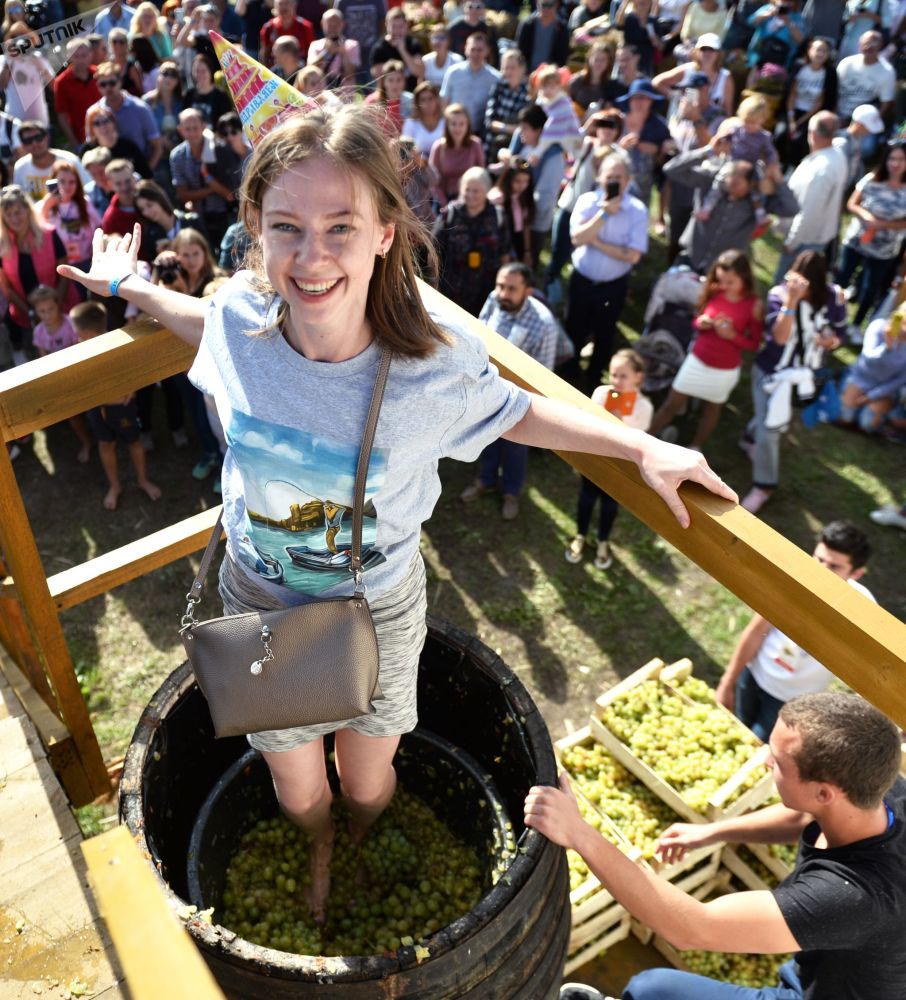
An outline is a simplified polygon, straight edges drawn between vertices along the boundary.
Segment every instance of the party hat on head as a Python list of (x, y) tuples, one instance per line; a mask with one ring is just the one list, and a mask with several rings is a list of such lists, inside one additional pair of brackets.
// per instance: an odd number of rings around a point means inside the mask
[(216, 32), (212, 31), (208, 35), (213, 44), (227, 84), (247, 137), (254, 147), (263, 136), (292, 114), (313, 110), (320, 110), (320, 106), (251, 57), (237, 46), (229, 42)]

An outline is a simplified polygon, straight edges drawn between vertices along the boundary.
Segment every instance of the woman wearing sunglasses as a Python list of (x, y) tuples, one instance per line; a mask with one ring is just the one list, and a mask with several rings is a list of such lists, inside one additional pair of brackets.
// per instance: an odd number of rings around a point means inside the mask
[(89, 111), (86, 117), (86, 133), (88, 137), (82, 152), (102, 146), (110, 150), (113, 159), (128, 159), (141, 177), (151, 177), (152, 173), (147, 160), (143, 153), (132, 140), (120, 134), (116, 118), (110, 110), (100, 105), (95, 105)]
[(164, 142), (164, 160), (168, 158), (169, 152), (182, 140), (177, 130), (179, 114), (185, 106), (183, 95), (182, 79), (176, 62), (168, 59), (161, 63), (155, 87), (143, 95), (142, 100), (150, 107)]

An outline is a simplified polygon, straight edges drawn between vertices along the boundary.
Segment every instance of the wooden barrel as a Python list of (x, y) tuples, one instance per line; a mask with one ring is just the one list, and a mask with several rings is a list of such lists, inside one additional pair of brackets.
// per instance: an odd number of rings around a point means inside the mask
[[(484, 895), (475, 908), (435, 934), (427, 942), (429, 957), (420, 960), (413, 947), (404, 947), (393, 955), (326, 957), (296, 955), (259, 947), (216, 924), (190, 919), (186, 925), (227, 996), (239, 998), (317, 997), (323, 1000), (368, 1000), (389, 997), (411, 1000), (552, 1000), (557, 997), (569, 932), (568, 876), (563, 852), (521, 823), (524, 797), (531, 784), (555, 782), (556, 767), (547, 727), (522, 684), (493, 652), (473, 636), (429, 616), (429, 634), (420, 662), (418, 695), (420, 727), (463, 750), (481, 767), (513, 826), (520, 847), (506, 875)], [(187, 663), (167, 678), (141, 717), (126, 759), (120, 795), (120, 815), (151, 860), (167, 898), (176, 911), (186, 908), (190, 896), (187, 871), (191, 839), (200, 813), (218, 782), (249, 750), (243, 737), (215, 740), (206, 704), (195, 683)]]

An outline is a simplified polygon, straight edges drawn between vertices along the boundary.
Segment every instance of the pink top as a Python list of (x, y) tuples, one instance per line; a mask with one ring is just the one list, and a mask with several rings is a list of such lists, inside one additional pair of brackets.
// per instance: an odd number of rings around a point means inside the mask
[(485, 167), (485, 157), (481, 141), (472, 135), (465, 147), (448, 148), (444, 139), (439, 139), (433, 144), (429, 156), (429, 163), (434, 169), (439, 179), (435, 195), (441, 207), (458, 197), (460, 179), (467, 169), (476, 166)]
[[(717, 369), (732, 369), (741, 366), (742, 350), (755, 351), (759, 347), (763, 330), (763, 321), (754, 315), (759, 300), (754, 296), (735, 302), (730, 301), (720, 292), (710, 299), (695, 322), (698, 332), (691, 351), (702, 363)], [(724, 339), (713, 328), (699, 326), (701, 317), (715, 318), (722, 314), (731, 320), (735, 335), (732, 340)]]
[(93, 204), (85, 198), (88, 215), (88, 225), (82, 225), (75, 202), (60, 203), (57, 210), (49, 212), (48, 221), (54, 228), (66, 249), (68, 263), (77, 264), (90, 260), (92, 256), (92, 243), (94, 231), (101, 226), (101, 220)]
[(76, 333), (68, 317), (64, 316), (62, 323), (56, 331), (51, 332), (43, 322), (39, 322), (33, 329), (33, 342), (34, 346), (49, 353), (55, 352), (76, 344), (78, 340)]
[[(512, 228), (515, 233), (522, 233), (525, 227), (524, 222), (524, 213), (522, 204), (518, 195), (511, 195), (510, 200), (510, 209), (512, 220)], [(495, 187), (490, 190), (488, 196), (488, 200), (493, 204), (503, 206), (504, 202), (504, 194), (499, 188)]]

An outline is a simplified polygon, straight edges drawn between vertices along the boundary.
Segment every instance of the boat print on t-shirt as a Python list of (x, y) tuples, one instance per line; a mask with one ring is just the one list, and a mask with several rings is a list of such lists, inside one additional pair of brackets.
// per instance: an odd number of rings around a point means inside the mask
[[(335, 440), (255, 418), (234, 409), (225, 433), (232, 456), (241, 476), (246, 510), (246, 534), (237, 547), (236, 556), (266, 581), (311, 594), (319, 593), (350, 579), (353, 489), (360, 443)], [(375, 548), (377, 521), (372, 498), (384, 482), (387, 464), (386, 449), (373, 448), (366, 483), (362, 538), (362, 560), (364, 570), (385, 560)]]

